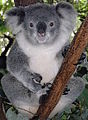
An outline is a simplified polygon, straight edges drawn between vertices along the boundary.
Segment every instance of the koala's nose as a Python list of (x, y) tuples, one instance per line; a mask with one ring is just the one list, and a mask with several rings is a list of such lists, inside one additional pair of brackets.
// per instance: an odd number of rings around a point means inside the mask
[(43, 32), (38, 32), (38, 36), (40, 37), (44, 37), (45, 35), (45, 33)]
[(46, 29), (47, 27), (45, 22), (38, 22), (37, 26), (36, 26), (38, 34), (40, 35), (38, 36), (44, 36), (46, 31)]

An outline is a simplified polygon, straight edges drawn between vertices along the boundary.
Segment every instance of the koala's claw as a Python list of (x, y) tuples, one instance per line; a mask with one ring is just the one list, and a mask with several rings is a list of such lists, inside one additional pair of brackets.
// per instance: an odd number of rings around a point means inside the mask
[(28, 81), (29, 85), (28, 83), (27, 86), (31, 92), (32, 92), (36, 94), (40, 89), (41, 91), (41, 86), (40, 81), (41, 83), (42, 78), (39, 74), (35, 73), (31, 73), (31, 76)]
[(69, 89), (67, 85), (66, 88), (64, 90), (63, 95), (67, 95), (70, 90), (70, 87)]
[(70, 46), (71, 45), (66, 45), (62, 51), (62, 56), (65, 57), (67, 53)]
[(34, 82), (38, 84), (41, 83), (42, 77), (41, 75), (37, 73), (33, 73), (33, 78), (31, 78), (35, 81)]
[(83, 63), (85, 63), (87, 59), (87, 57), (86, 53), (82, 53), (80, 59), (78, 61), (77, 65)]
[(52, 86), (52, 84), (51, 83), (47, 83), (46, 85), (50, 90)]

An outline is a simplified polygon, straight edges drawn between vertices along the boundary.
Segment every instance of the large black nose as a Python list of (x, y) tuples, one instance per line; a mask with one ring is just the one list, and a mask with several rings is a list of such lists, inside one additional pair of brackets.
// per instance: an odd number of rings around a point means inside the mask
[(37, 26), (37, 32), (41, 34), (45, 33), (46, 31), (46, 29), (47, 27), (45, 22), (38, 22), (36, 28)]

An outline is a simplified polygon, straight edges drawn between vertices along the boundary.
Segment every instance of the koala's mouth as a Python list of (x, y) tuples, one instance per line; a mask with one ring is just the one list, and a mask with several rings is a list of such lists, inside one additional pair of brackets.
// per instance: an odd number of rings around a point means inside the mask
[(37, 35), (36, 39), (38, 43), (42, 43), (41, 44), (46, 42), (48, 40), (48, 36), (46, 35)]
[(46, 38), (44, 37), (38, 37), (37, 41), (40, 43), (45, 43), (46, 42)]

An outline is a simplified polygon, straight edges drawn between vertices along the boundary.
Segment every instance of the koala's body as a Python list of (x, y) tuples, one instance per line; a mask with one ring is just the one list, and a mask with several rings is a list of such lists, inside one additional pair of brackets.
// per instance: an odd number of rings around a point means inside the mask
[[(39, 4), (31, 5), (27, 7), (22, 7), (16, 8), (16, 7), (11, 10), (7, 12), (7, 22), (11, 29), (14, 35), (15, 34), (16, 35), (16, 39), (9, 53), (7, 60), (7, 68), (10, 74), (7, 74), (2, 80), (2, 85), (5, 92), (7, 96), (10, 100), (16, 107), (26, 109), (26, 111), (30, 111), (32, 113), (36, 113), (37, 110), (39, 106), (40, 97), (48, 92), (45, 91), (49, 90), (49, 88), (48, 84), (50, 83), (52, 84), (58, 72), (63, 60), (62, 52), (63, 46), (69, 42), (69, 37), (74, 27), (76, 19), (76, 13), (73, 7), (69, 3), (61, 2), (55, 6), (53, 5)], [(60, 110), (56, 108), (57, 109), (54, 112), (55, 115)], [(10, 89), (14, 92), (11, 93), (14, 95), (9, 95)], [(73, 97), (71, 102), (69, 99), (67, 103), (71, 103), (73, 101)], [(8, 83), (8, 90), (6, 90), (6, 87)], [(84, 85), (80, 87), (84, 89)], [(16, 96), (15, 100), (12, 96)], [(78, 93), (77, 93), (76, 97), (80, 94)], [(66, 103), (61, 103), (65, 105), (66, 107)], [(65, 101), (62, 98), (62, 102)], [(64, 108), (63, 106), (61, 109)], [(15, 94), (18, 93), (17, 95)]]
[[(63, 58), (61, 55), (61, 50), (68, 41), (71, 33), (74, 27), (76, 17), (76, 13), (71, 5), (67, 4), (63, 4), (61, 3), (56, 6), (51, 6), (43, 4), (38, 4), (29, 6), (25, 8), (14, 8), (7, 13), (7, 22), (8, 24), (11, 28), (14, 34), (16, 34), (16, 41), (13, 46), (8, 56), (7, 61), (7, 68), (10, 73), (14, 76), (28, 88), (32, 91), (34, 90), (35, 91), (37, 86), (35, 87), (36, 82), (41, 82), (42, 85), (53, 81), (56, 76), (59, 69), (61, 65)], [(39, 74), (39, 76), (35, 74), (35, 73)], [(36, 77), (40, 77), (38, 78), (36, 80)], [(42, 76), (42, 81), (41, 79)]]

